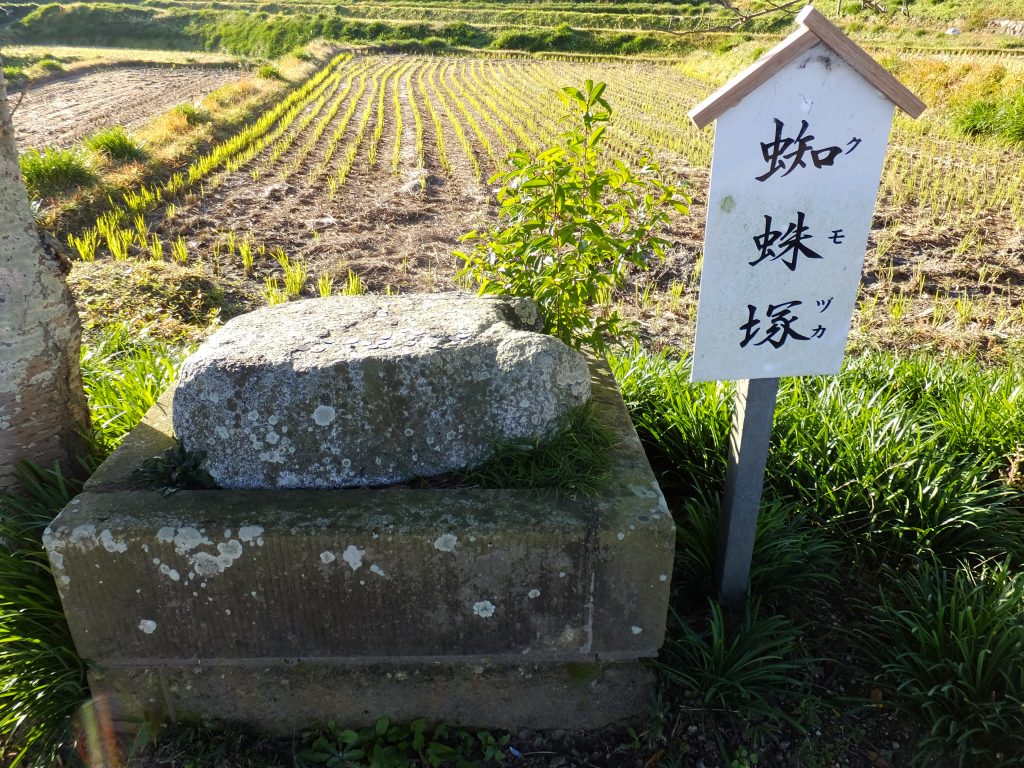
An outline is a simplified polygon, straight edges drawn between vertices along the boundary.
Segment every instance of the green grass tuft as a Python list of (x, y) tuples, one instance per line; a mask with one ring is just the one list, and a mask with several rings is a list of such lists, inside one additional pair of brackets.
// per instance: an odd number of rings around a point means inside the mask
[[(1024, 442), (1024, 364), (1012, 363), (1003, 368), (983, 368), (973, 361), (935, 360), (922, 355), (898, 359), (888, 355), (874, 355), (850, 360), (841, 376), (786, 378), (781, 385), (766, 478), (766, 498), (799, 498), (806, 516), (830, 536), (854, 545), (868, 560), (893, 563), (916, 556), (937, 554), (949, 562), (1010, 554), (1024, 560), (1024, 519), (1017, 511), (1024, 502), (1024, 494), (1006, 483), (1012, 457)], [(665, 489), (688, 498), (698, 491), (722, 492), (733, 388), (724, 384), (688, 384), (688, 362), (635, 352), (616, 361), (615, 369), (638, 430), (651, 448), (652, 460)]]
[[(769, 498), (764, 500), (758, 518), (750, 576), (750, 591), (768, 607), (786, 609), (796, 606), (810, 607), (816, 598), (822, 598), (826, 589), (838, 583), (837, 572), (843, 561), (841, 546), (833, 540), (802, 512), (800, 504)], [(712, 579), (717, 550), (717, 541), (721, 502), (718, 496), (698, 495), (682, 502), (675, 514), (678, 540), (674, 581), (682, 598), (712, 594)], [(799, 602), (793, 600), (793, 595), (801, 595)]]
[(858, 635), (861, 648), (879, 672), (877, 679), (889, 688), (889, 697), (897, 709), (915, 714), (926, 726), (928, 732), (918, 745), (933, 758), (943, 754), (960, 766), (1015, 766), (1024, 752), (1024, 574), (1014, 572), (1006, 562), (976, 567), (965, 565), (950, 570), (937, 561), (922, 561), (903, 574), (888, 570), (885, 574), (889, 589), (880, 589), (880, 598)]
[(87, 187), (97, 182), (97, 176), (86, 157), (79, 150), (48, 148), (44, 150), (31, 149), (21, 154), (19, 159), (22, 175), (29, 194), (36, 198), (47, 198), (66, 193), (76, 187)]
[(275, 80), (282, 80), (283, 77), (277, 67), (270, 64), (265, 64), (258, 67), (256, 71), (256, 76), (264, 79)]
[(461, 485), (508, 489), (530, 489), (559, 492), (574, 496), (594, 496), (599, 492), (610, 477), (611, 467), (609, 451), (616, 444), (612, 431), (598, 421), (592, 404), (588, 404), (572, 410), (566, 415), (563, 429), (550, 440), (538, 443), (508, 443), (497, 445), (495, 456), (483, 466), (459, 476), (457, 483)]
[(45, 72), (50, 73), (62, 72), (65, 71), (64, 65), (59, 61), (53, 58), (47, 57), (42, 59), (41, 59), (36, 63), (36, 67)]
[(758, 604), (752, 603), (740, 618), (727, 616), (716, 601), (708, 601), (709, 610), (700, 622), (689, 616), (686, 621), (674, 611), (670, 611), (666, 641), (655, 665), (665, 682), (677, 688), (714, 722), (751, 729), (755, 721), (766, 723), (775, 728), (787, 724), (802, 732), (803, 726), (788, 714), (808, 695), (808, 688), (802, 672), (814, 660), (801, 653), (801, 627), (785, 617), (760, 614)]
[(114, 161), (127, 162), (147, 160), (148, 154), (141, 144), (130, 137), (122, 126), (117, 125), (102, 130), (83, 139), (83, 143), (90, 151)]
[(199, 108), (192, 104), (184, 103), (176, 106), (173, 110), (176, 113), (181, 115), (189, 125), (197, 125), (210, 122), (213, 116), (207, 111)]
[(0, 668), (0, 754), (10, 758), (9, 767), (59, 765), (58, 755), (69, 742), (71, 717), (87, 695), (84, 663), (76, 654), (47, 557), (40, 543), (46, 526), (80, 489), (80, 485), (60, 473), (59, 468), (48, 470), (23, 464), (17, 474), (23, 490), (16, 496), (0, 492)]
[(987, 96), (958, 105), (953, 105), (952, 120), (954, 127), (967, 136), (985, 136), (998, 137), (1012, 144), (1024, 144), (1024, 87), (1019, 87), (1013, 91), (995, 96)]
[(174, 380), (178, 366), (187, 354), (187, 349), (149, 338), (144, 329), (140, 331), (123, 324), (115, 324), (108, 327), (87, 345), (83, 345), (81, 361), (83, 380), (92, 416), (95, 442), (100, 454), (110, 453), (138, 423), (163, 392)]

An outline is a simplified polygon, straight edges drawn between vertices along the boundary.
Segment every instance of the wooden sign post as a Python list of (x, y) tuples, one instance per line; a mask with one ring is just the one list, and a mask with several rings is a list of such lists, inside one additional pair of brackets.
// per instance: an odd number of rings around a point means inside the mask
[(855, 304), (865, 250), (894, 111), (897, 106), (916, 118), (926, 105), (810, 5), (796, 17), (800, 27), (774, 49), (688, 113), (699, 128), (717, 120), (691, 381), (738, 380), (715, 583), (723, 603), (736, 608), (745, 598), (779, 377), (839, 373)]

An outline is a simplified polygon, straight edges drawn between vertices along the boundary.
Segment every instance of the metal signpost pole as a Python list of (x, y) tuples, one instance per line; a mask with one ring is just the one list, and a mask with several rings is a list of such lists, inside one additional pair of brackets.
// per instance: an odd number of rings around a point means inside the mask
[(779, 378), (738, 380), (730, 437), (725, 492), (720, 522), (714, 585), (723, 605), (730, 610), (740, 610), (745, 602), (775, 407)]

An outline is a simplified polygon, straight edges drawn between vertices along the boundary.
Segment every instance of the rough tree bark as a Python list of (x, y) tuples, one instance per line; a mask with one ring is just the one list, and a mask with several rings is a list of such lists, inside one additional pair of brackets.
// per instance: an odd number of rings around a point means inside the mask
[(0, 74), (0, 489), (15, 487), (13, 472), (18, 461), (29, 460), (49, 467), (58, 460), (66, 471), (75, 473), (78, 468), (76, 457), (84, 452), (89, 420), (79, 367), (81, 327), (74, 302), (63, 277), (58, 259), (42, 246), (20, 172), (10, 106), (4, 81)]

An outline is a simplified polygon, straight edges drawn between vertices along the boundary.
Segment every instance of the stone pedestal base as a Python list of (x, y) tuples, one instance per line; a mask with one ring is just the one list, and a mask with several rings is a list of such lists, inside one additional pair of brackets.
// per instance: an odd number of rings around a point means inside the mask
[(460, 726), (513, 730), (528, 729), (597, 728), (614, 722), (633, 721), (646, 715), (653, 700), (653, 675), (638, 662), (603, 663), (499, 664), (467, 659), (432, 663), (366, 664), (317, 660), (289, 662), (231, 662), (204, 666), (170, 665), (147, 667), (99, 667), (90, 672), (92, 689), (112, 694), (121, 730), (131, 731), (143, 718), (191, 721), (202, 719), (243, 722), (271, 735), (291, 735), (312, 724), (332, 721), (352, 727), (371, 725), (383, 715), (402, 723), (420, 718)]
[(674, 548), (674, 524), (610, 375), (603, 369), (593, 377), (597, 413), (617, 436), (609, 485), (598, 499), (571, 499), (533, 491), (392, 488), (296, 491), (162, 491), (147, 484), (139, 470), (144, 460), (172, 446), (168, 394), (47, 529), (46, 544), (78, 651), (94, 663), (93, 692), (110, 694), (127, 718), (224, 718), (285, 731), (327, 720), (368, 722), (383, 714), (398, 719), (425, 717), (484, 727), (574, 728), (599, 726), (643, 714), (648, 704), (648, 678), (635, 660), (655, 655), (663, 640)]

